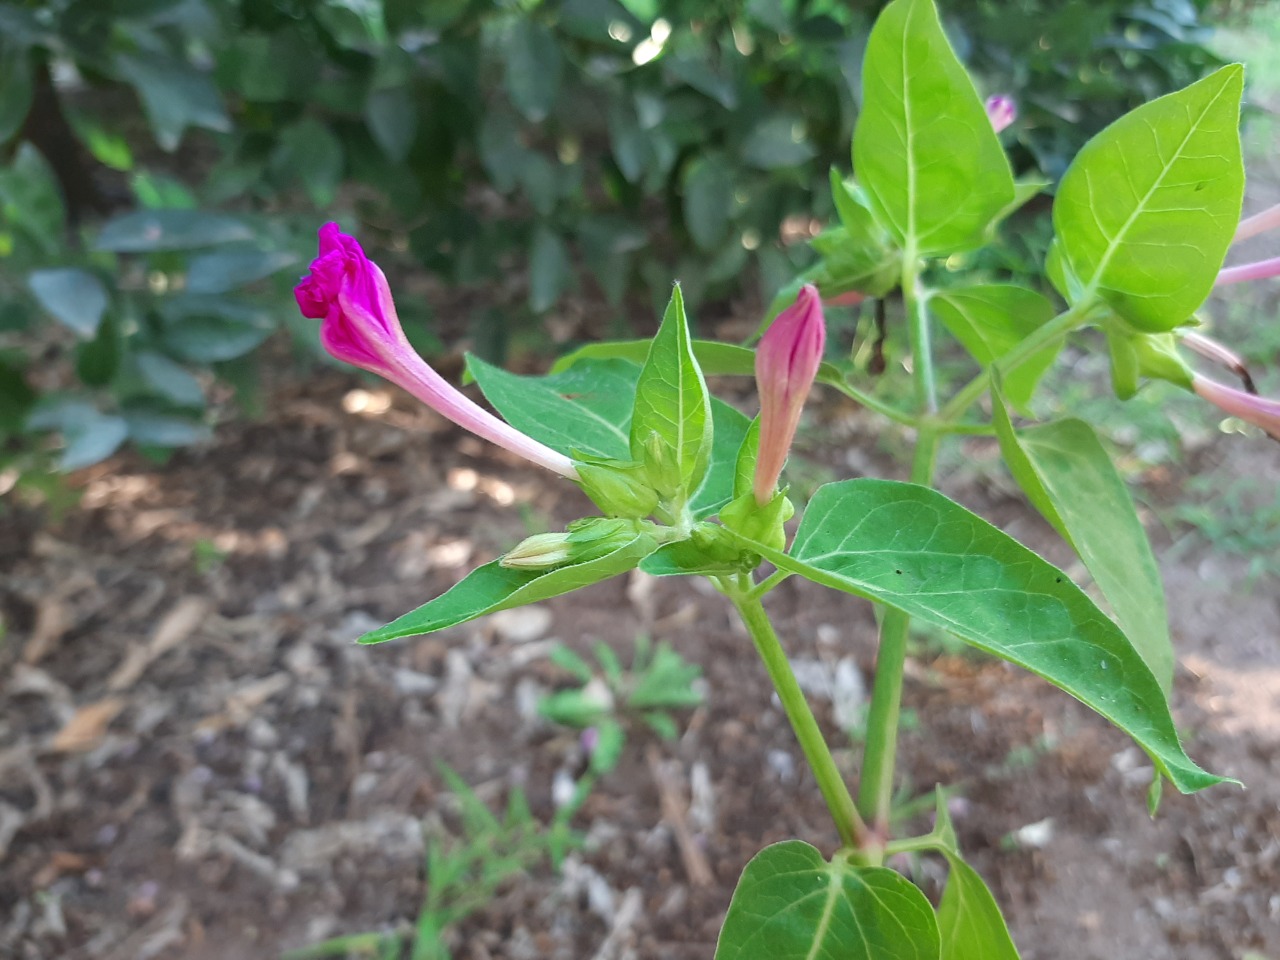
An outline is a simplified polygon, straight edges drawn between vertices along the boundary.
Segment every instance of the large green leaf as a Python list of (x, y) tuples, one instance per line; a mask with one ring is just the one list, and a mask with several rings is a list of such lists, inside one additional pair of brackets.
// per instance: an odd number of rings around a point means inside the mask
[(232, 126), (217, 88), (210, 78), (183, 61), (161, 54), (141, 50), (134, 53), (118, 53), (115, 62), (116, 69), (139, 93), (158, 144), (167, 152), (176, 149), (186, 128), (194, 126), (220, 132), (229, 132)]
[(817, 849), (796, 839), (768, 846), (749, 861), (733, 895), (716, 948), (716, 960), (937, 960), (940, 948), (938, 926), (932, 909), (921, 891), (898, 873), (882, 867), (856, 867), (839, 856), (828, 863)]
[[(1052, 303), (1036, 291), (1011, 284), (981, 284), (943, 289), (929, 299), (930, 308), (980, 365), (987, 366), (1000, 358), (1056, 314)], [(1056, 357), (1063, 343), (1059, 339), (1033, 354), (1004, 378), (1005, 395), (1016, 408), (1025, 411), (1040, 379)]]
[[(567, 370), (540, 377), (519, 376), (468, 356), (468, 369), (492, 404), (511, 425), (556, 450), (570, 456), (582, 454), (605, 459), (629, 460), (632, 410), (640, 368), (622, 359), (603, 360), (585, 359)], [(696, 517), (707, 517), (732, 496), (735, 457), (750, 424), (746, 416), (713, 396), (711, 403), (713, 438), (710, 467), (691, 505)], [(636, 341), (642, 348), (640, 359), (647, 353), (648, 341)]]
[(987, 225), (1015, 198), (1011, 168), (973, 85), (942, 31), (932, 0), (894, 0), (880, 14), (868, 40), (862, 71), (863, 100), (853, 139), (854, 171), (881, 223), (885, 225), (903, 248), (919, 255), (945, 254), (982, 245)]
[(856, 479), (822, 486), (808, 505), (789, 555), (747, 539), (742, 541), (779, 568), (824, 585), (887, 604), (925, 622), (947, 630), (976, 647), (1030, 670), (1081, 701), (1128, 733), (1150, 755), (1157, 768), (1185, 793), (1223, 782), (1200, 768), (1183, 752), (1161, 685), (1123, 632), (1059, 570), (981, 518), (933, 490), (916, 485), (876, 479)]
[(561, 52), (554, 36), (547, 27), (528, 15), (514, 18), (504, 51), (506, 88), (512, 103), (528, 121), (539, 123), (546, 119), (555, 104), (559, 88), (562, 66)]
[(692, 350), (692, 342), (680, 287), (676, 285), (661, 325), (652, 343), (637, 384), (630, 436), (630, 453), (633, 460), (646, 462), (654, 451), (650, 446), (655, 436), (662, 456), (666, 458), (660, 469), (670, 472), (662, 479), (690, 496), (698, 488), (706, 472), (712, 449), (713, 431), (709, 393)]
[(187, 209), (136, 210), (111, 219), (101, 228), (94, 245), (96, 249), (120, 253), (142, 253), (196, 248), (252, 239), (253, 233), (242, 221), (226, 215)]
[(1231, 64), (1178, 92), (1156, 99), (1123, 116), (1089, 141), (1076, 157), (1060, 183), (1052, 212), (1061, 256), (1082, 285), (1084, 298), (1098, 294), (1132, 325), (1149, 332), (1167, 331), (1188, 319), (1209, 294), (1235, 231), (1241, 210), (1244, 176), (1238, 130), (1243, 67)]
[(1126, 485), (1092, 427), (1080, 419), (1069, 419), (1015, 431), (997, 393), (993, 391), (994, 420), (1004, 456), (1016, 481), (1049, 522), (1074, 547), (1114, 611), (1116, 619), (1166, 693), (1171, 689), (1174, 663), (1164, 592), (1157, 562)]
[(82, 337), (91, 338), (95, 336), (109, 303), (107, 290), (97, 276), (82, 268), (62, 267), (34, 271), (28, 277), (28, 285), (43, 308)]
[(619, 360), (594, 361), (563, 372), (540, 377), (518, 376), (469, 354), (466, 366), (489, 401), (512, 426), (566, 455), (579, 453), (601, 458), (624, 460), (630, 457), (629, 439), (631, 415), (639, 369), (635, 364)]
[(503, 568), (496, 560), (474, 570), (447, 592), (387, 625), (364, 634), (358, 642), (368, 644), (430, 633), (474, 619), (486, 614), (555, 597), (601, 581), (632, 569), (659, 545), (650, 533), (640, 533), (632, 540), (603, 557), (546, 571)]

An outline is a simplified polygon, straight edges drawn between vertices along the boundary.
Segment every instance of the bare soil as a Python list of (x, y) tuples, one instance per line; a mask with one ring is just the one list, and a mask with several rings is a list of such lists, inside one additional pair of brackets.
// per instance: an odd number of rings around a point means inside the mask
[[(518, 784), (545, 821), (557, 772), (580, 770), (579, 739), (536, 718), (536, 697), (569, 681), (545, 656), (558, 640), (583, 651), (603, 639), (627, 658), (637, 633), (668, 641), (705, 671), (706, 705), (681, 718), (685, 733), (671, 745), (635, 734), (619, 769), (602, 781), (574, 822), (588, 840), (558, 874), (545, 864), (518, 880), (453, 934), (460, 960), (709, 958), (739, 871), (768, 842), (798, 836), (831, 853), (835, 837), (761, 666), (722, 598), (690, 582), (622, 578), (544, 605), (466, 624), (435, 637), (366, 648), (352, 639), (436, 594), (531, 531), (556, 527), (588, 510), (577, 491), (467, 437), (408, 399), (333, 373), (277, 392), (265, 421), (224, 425), (212, 445), (157, 466), (131, 454), (77, 475), (82, 501), (59, 519), (12, 504), (0, 516), (0, 608), (8, 633), (0, 655), (0, 957), (27, 960), (145, 960), (149, 958), (269, 958), (333, 935), (412, 924), (423, 892), (422, 831), (456, 824), (437, 763), (447, 763), (495, 807)], [(912, 795), (950, 784), (963, 847), (997, 894), (1026, 960), (1235, 960), (1280, 956), (1280, 610), (1272, 580), (1241, 590), (1242, 570), (1196, 549), (1165, 568), (1180, 660), (1174, 710), (1196, 760), (1247, 784), (1166, 798), (1154, 822), (1144, 810), (1150, 765), (1128, 739), (1068, 697), (1010, 666), (921, 641), (909, 662), (905, 704), (917, 720), (904, 736), (899, 778)], [(872, 608), (853, 599), (789, 580), (769, 600), (781, 632), (805, 676), (871, 677), (876, 649)], [(1072, 557), (1028, 509), (977, 472), (948, 491), (1063, 565)], [(869, 469), (870, 425), (851, 407), (825, 404), (823, 433), (850, 456), (817, 450), (841, 474)], [(1276, 477), (1280, 447), (1231, 436), (1212, 449)], [(819, 691), (818, 714), (852, 777), (859, 753)], [(928, 859), (901, 865), (935, 897), (945, 869)], [(702, 885), (675, 837), (688, 832), (712, 870)], [(656, 751), (668, 804), (647, 754)]]

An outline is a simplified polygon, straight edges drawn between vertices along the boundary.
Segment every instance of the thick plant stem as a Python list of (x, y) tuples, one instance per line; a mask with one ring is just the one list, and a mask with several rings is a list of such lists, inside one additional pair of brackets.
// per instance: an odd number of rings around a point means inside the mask
[(730, 588), (726, 592), (742, 619), (764, 664), (803, 752), (833, 818), (843, 846), (856, 849), (864, 844), (868, 832), (795, 677), (779, 640), (760, 601), (740, 589)]

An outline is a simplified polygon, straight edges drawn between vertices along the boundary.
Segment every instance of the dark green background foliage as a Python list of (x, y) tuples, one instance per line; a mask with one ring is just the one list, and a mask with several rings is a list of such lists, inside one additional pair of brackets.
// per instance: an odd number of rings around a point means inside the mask
[[(879, 4), (823, 0), (431, 0), (32, 0), (0, 8), (0, 410), (0, 438), (12, 461), (30, 432), (61, 432), (64, 468), (93, 463), (128, 440), (160, 451), (205, 436), (212, 384), (253, 385), (252, 351), (284, 322), (313, 342), (314, 326), (297, 322), (286, 291), (313, 248), (314, 227), (331, 215), (362, 229), (374, 252), (393, 246), (452, 285), (503, 291), (502, 329), (548, 310), (574, 289), (617, 314), (629, 291), (643, 290), (660, 306), (678, 276), (690, 301), (745, 291), (766, 299), (808, 262), (809, 223), (831, 219), (827, 168), (848, 169), (862, 47)], [(943, 9), (954, 40), (991, 91), (1015, 94), (1023, 115), (1007, 135), (1017, 167), (1058, 175), (1084, 139), (1129, 107), (1201, 76), (1217, 60), (1202, 47), (1197, 5), (1189, 0), (953, 1)], [(798, 228), (785, 245), (779, 227), (788, 216)]]

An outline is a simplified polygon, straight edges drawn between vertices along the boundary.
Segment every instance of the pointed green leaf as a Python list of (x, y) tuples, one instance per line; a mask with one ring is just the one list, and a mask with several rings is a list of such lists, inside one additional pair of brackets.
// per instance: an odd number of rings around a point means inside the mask
[(932, 908), (920, 890), (895, 871), (878, 867), (856, 867), (839, 857), (828, 863), (814, 847), (793, 839), (768, 846), (749, 861), (735, 891), (715, 950), (715, 960), (922, 960), (935, 960), (939, 955), (939, 932)]
[(743, 542), (778, 567), (824, 585), (886, 604), (952, 633), (976, 647), (1030, 670), (1084, 703), (1128, 733), (1182, 792), (1191, 792), (1224, 781), (1198, 767), (1183, 751), (1159, 682), (1122, 631), (1062, 572), (976, 515), (931, 489), (895, 481), (858, 479), (823, 485), (809, 503), (789, 555), (744, 538)]
[(34, 271), (28, 277), (28, 286), (44, 309), (82, 337), (91, 338), (95, 336), (109, 303), (107, 290), (97, 276), (81, 268), (65, 267)]
[(581, 453), (596, 457), (623, 460), (630, 458), (630, 420), (639, 369), (634, 364), (620, 360), (595, 361), (564, 372), (541, 377), (518, 376), (468, 354), (467, 368), (489, 401), (511, 425), (566, 455)]
[[(511, 425), (567, 456), (584, 455), (617, 460), (630, 460), (631, 413), (641, 368), (623, 360), (584, 360), (563, 371), (540, 377), (517, 376), (469, 355), (468, 368), (489, 401)], [(731, 497), (736, 454), (750, 425), (747, 417), (715, 397), (710, 400), (714, 436), (711, 452), (711, 465), (691, 504), (696, 517), (708, 516)], [(646, 348), (648, 341), (636, 341)]]
[(1238, 224), (1243, 195), (1244, 175), (1238, 130), (1243, 68), (1237, 64), (1223, 68), (1184, 89), (1138, 107), (1103, 130), (1083, 147), (1062, 179), (1053, 208), (1053, 219), (1062, 257), (1084, 284), (1084, 296), (1099, 295), (1136, 328), (1150, 332), (1166, 331), (1186, 321), (1209, 294)]
[[(1055, 309), (1048, 299), (1033, 290), (1011, 284), (983, 284), (945, 289), (929, 299), (930, 308), (980, 365), (986, 366), (1001, 358), (1035, 330), (1053, 318)], [(1004, 383), (1006, 396), (1017, 409), (1024, 412), (1040, 379), (1055, 359), (1063, 343), (1059, 339), (1033, 354), (1006, 376)]]
[(711, 453), (713, 439), (710, 400), (703, 376), (694, 355), (680, 286), (676, 285), (661, 325), (652, 343), (637, 384), (630, 436), (630, 452), (632, 460), (645, 461), (651, 436), (656, 435), (665, 451), (673, 474), (671, 482), (689, 496), (696, 491), (706, 472)]
[(941, 938), (941, 960), (1018, 960), (1018, 953), (996, 901), (979, 874), (952, 851), (947, 851), (950, 873), (938, 910), (938, 922)]
[(507, 569), (495, 560), (476, 569), (444, 594), (387, 625), (367, 633), (358, 639), (360, 644), (371, 644), (411, 636), (427, 634), (474, 619), (483, 615), (555, 597), (607, 579), (632, 569), (646, 556), (657, 548), (657, 541), (649, 533), (641, 533), (629, 542), (603, 557), (546, 571)]
[(988, 224), (1015, 198), (1011, 168), (973, 85), (942, 30), (933, 0), (894, 0), (880, 14), (868, 40), (862, 71), (863, 101), (853, 138), (854, 172), (879, 220), (904, 249), (923, 255), (945, 254), (982, 245)]
[(1045, 517), (1075, 549), (1114, 611), (1117, 621), (1167, 694), (1171, 688), (1174, 662), (1164, 591), (1157, 562), (1127, 487), (1091, 426), (1079, 419), (1069, 419), (1015, 431), (996, 391), (992, 390), (994, 420), (1004, 456), (1018, 484)]

